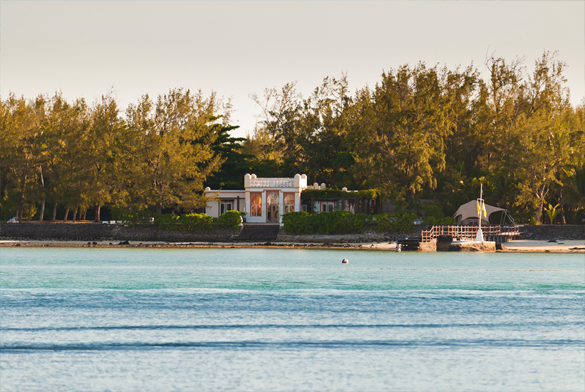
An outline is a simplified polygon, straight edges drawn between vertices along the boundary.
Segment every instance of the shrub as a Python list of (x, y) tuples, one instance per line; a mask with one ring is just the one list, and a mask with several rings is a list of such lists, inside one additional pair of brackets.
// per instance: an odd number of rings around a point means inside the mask
[(424, 207), (425, 213), (425, 218), (423, 224), (435, 225), (450, 224), (456, 224), (456, 220), (451, 217), (445, 217), (443, 212), (441, 208), (437, 205), (432, 205)]
[(379, 232), (409, 233), (414, 231), (414, 220), (416, 219), (416, 215), (409, 211), (403, 211), (401, 212), (387, 213), (375, 215), (375, 224), (374, 229)]
[(346, 211), (335, 211), (331, 212), (325, 212), (314, 214), (311, 218), (313, 221), (313, 226), (319, 234), (337, 234), (353, 232), (363, 232), (363, 228), (364, 224), (360, 224), (360, 220), (364, 220), (362, 214), (355, 215)]
[(182, 231), (180, 225), (180, 216), (173, 214), (162, 214), (154, 216), (154, 223), (160, 230), (171, 231)]
[(289, 212), (283, 216), (284, 232), (291, 234), (315, 234), (313, 233), (327, 234), (361, 233), (371, 225), (372, 220), (372, 216), (364, 213), (355, 214), (345, 211), (336, 211), (332, 212), (325, 212), (312, 214), (305, 212)]
[(396, 219), (394, 223), (393, 231), (399, 233), (410, 233), (414, 231), (414, 221), (417, 215), (409, 211), (400, 212), (394, 213), (396, 215)]
[(285, 233), (294, 234), (311, 234), (315, 231), (311, 220), (310, 219), (311, 215), (307, 212), (288, 212), (282, 216), (283, 225)]
[(112, 213), (112, 217), (116, 220), (121, 220), (126, 224), (130, 226), (148, 226), (152, 224), (151, 217), (153, 215), (150, 211), (146, 210), (140, 210), (134, 211), (115, 206), (110, 208)]
[(396, 219), (392, 214), (386, 213), (382, 213), (384, 214), (379, 214), (375, 216), (375, 230), (379, 232), (392, 232), (394, 227), (394, 222)]
[(213, 226), (213, 218), (206, 214), (185, 214), (187, 215), (182, 215), (180, 221), (182, 230), (185, 231), (210, 230)]
[(227, 211), (218, 218), (217, 221), (218, 227), (222, 229), (237, 229), (241, 225), (243, 221), (242, 217), (245, 216), (245, 213), (238, 211)]

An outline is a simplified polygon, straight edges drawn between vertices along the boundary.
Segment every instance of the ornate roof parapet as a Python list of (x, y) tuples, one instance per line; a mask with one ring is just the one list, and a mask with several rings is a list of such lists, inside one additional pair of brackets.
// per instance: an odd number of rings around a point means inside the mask
[(306, 188), (306, 175), (296, 174), (294, 178), (259, 178), (254, 174), (246, 174), (244, 177), (245, 188), (299, 188), (303, 189)]

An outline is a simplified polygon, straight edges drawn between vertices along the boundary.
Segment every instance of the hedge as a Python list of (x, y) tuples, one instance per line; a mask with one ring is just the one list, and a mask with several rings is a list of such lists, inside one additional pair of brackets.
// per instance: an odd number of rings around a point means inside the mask
[(215, 225), (221, 229), (238, 229), (242, 221), (242, 216), (246, 214), (238, 211), (229, 211), (222, 215), (217, 220), (214, 226), (214, 219), (210, 216), (206, 214), (184, 214), (180, 215), (172, 214), (162, 214), (158, 215), (146, 210), (137, 212), (121, 211), (117, 211), (117, 218), (130, 226), (154, 226), (161, 230), (170, 231), (188, 231), (186, 232), (213, 230)]
[(411, 212), (397, 212), (389, 214), (384, 214), (370, 215), (363, 213), (353, 214), (346, 211), (336, 211), (311, 214), (306, 212), (290, 212), (283, 215), (283, 219), (284, 231), (289, 234), (335, 234), (362, 233), (367, 229), (382, 232), (387, 232), (406, 233), (414, 231), (414, 222), (416, 215)]
[(333, 189), (320, 190), (314, 189), (307, 189), (302, 191), (301, 198), (304, 200), (310, 200), (311, 198), (318, 199), (352, 199), (356, 198), (365, 199), (372, 199), (376, 198), (377, 194), (376, 190), (370, 189), (366, 190), (362, 190), (355, 192), (349, 192), (341, 190)]
[(218, 227), (222, 229), (238, 229), (243, 222), (243, 217), (247, 214), (242, 212), (231, 210), (233, 211), (228, 211), (221, 215), (217, 220)]

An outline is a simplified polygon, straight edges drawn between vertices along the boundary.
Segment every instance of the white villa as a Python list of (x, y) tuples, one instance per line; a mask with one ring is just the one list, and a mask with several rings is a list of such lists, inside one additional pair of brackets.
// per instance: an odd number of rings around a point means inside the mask
[(254, 174), (245, 174), (244, 179), (244, 190), (211, 190), (208, 186), (205, 190), (205, 195), (214, 201), (207, 202), (206, 214), (216, 218), (227, 211), (236, 210), (247, 213), (245, 222), (270, 223), (282, 223), (281, 217), (284, 213), (294, 211), (301, 211), (301, 191), (307, 188), (307, 175), (296, 174), (293, 178), (259, 178)]
[(345, 187), (340, 191), (354, 193), (350, 196), (341, 198), (337, 197), (324, 198), (316, 197), (302, 202), (301, 194), (305, 189), (326, 190), (326, 184), (315, 183), (311, 185), (307, 185), (307, 176), (303, 174), (297, 174), (292, 178), (259, 178), (254, 174), (245, 174), (244, 179), (244, 190), (214, 190), (205, 187), (205, 195), (209, 200), (206, 206), (206, 214), (216, 218), (228, 211), (235, 210), (246, 213), (245, 222), (250, 223), (282, 223), (282, 215), (288, 212), (298, 212), (302, 211), (314, 213), (319, 212), (329, 212), (339, 210), (344, 210), (352, 213), (363, 212), (371, 213), (380, 209), (374, 199), (364, 198), (359, 197), (357, 191), (350, 191)]

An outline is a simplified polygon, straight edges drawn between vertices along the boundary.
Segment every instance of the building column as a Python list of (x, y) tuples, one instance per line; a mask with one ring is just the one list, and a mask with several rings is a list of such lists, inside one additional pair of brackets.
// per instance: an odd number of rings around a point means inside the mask
[(294, 194), (295, 199), (294, 210), (296, 212), (300, 212), (301, 210), (301, 192), (299, 191), (295, 191), (295, 196)]
[(261, 215), (265, 223), (267, 220), (267, 209), (266, 196), (266, 192), (264, 189), (262, 192), (262, 202)]
[(247, 189), (245, 192), (245, 204), (246, 220), (251, 217), (251, 206), (250, 201), (251, 203), (250, 197), (250, 193)]
[(284, 208), (283, 201), (283, 194), (282, 190), (280, 190), (278, 191), (279, 197), (279, 223), (282, 223), (282, 217)]

